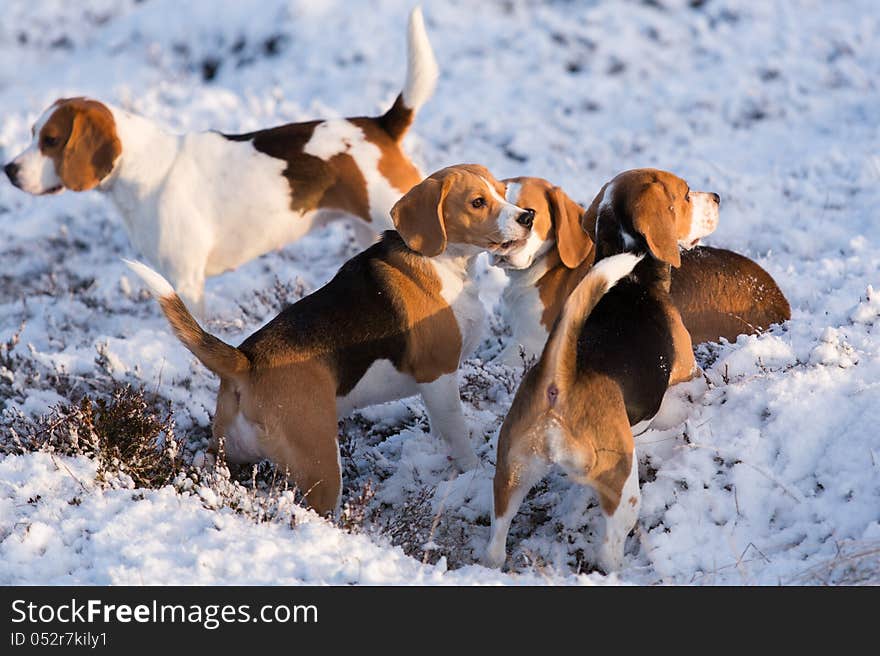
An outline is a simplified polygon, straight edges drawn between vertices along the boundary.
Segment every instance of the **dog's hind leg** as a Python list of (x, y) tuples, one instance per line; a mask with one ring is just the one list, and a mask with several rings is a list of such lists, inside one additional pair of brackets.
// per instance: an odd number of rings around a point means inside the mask
[[(506, 420), (499, 436), (497, 465), (493, 484), (494, 502), (490, 539), (482, 563), (489, 567), (500, 568), (506, 560), (506, 541), (512, 521), (528, 492), (547, 474), (550, 464), (543, 454), (543, 448), (531, 448), (535, 443), (530, 440), (523, 440), (521, 435), (514, 435), (521, 428), (512, 428)], [(531, 435), (542, 441), (536, 432)]]
[(573, 480), (594, 488), (598, 494), (605, 525), (603, 538), (597, 554), (598, 566), (608, 573), (622, 568), (625, 539), (637, 521), (640, 505), (640, 496), (637, 460), (634, 449), (633, 435), (622, 404), (612, 413), (616, 419), (607, 417), (602, 424), (601, 433), (590, 436), (576, 435), (560, 430), (559, 435), (560, 439), (554, 443), (552, 430), (549, 450), (553, 461), (560, 465)]
[[(628, 455), (618, 454), (614, 465), (606, 478), (601, 484), (596, 483), (605, 524), (605, 532), (598, 553), (598, 565), (607, 573), (618, 570), (622, 567), (624, 546), (626, 538), (637, 522), (640, 506), (640, 493), (638, 475), (638, 460), (634, 450)], [(629, 470), (626, 475), (622, 476), (623, 470)], [(625, 466), (628, 459), (629, 467)]]
[(278, 382), (281, 390), (287, 385), (285, 393), (271, 400), (281, 410), (266, 427), (265, 449), (271, 460), (283, 469), (287, 468), (294, 483), (308, 505), (321, 515), (333, 513), (338, 509), (341, 498), (342, 481), (334, 387), (319, 379), (322, 372), (316, 367), (315, 373), (301, 371), (302, 380), (308, 384), (295, 385), (285, 376)]

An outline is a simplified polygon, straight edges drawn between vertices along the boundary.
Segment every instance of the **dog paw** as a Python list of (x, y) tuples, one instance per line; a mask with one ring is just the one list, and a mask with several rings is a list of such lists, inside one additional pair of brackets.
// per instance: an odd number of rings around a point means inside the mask
[(474, 452), (469, 452), (471, 453), (455, 458), (454, 463), (461, 473), (469, 471), (479, 466), (480, 460)]
[(506, 559), (506, 553), (503, 547), (500, 549), (494, 549), (490, 546), (486, 551), (480, 560), (480, 564), (485, 567), (493, 569), (501, 569), (505, 563)]

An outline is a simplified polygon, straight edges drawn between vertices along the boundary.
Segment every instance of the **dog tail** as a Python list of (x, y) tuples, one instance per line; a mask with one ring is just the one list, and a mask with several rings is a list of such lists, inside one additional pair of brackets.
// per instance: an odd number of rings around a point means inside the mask
[(577, 342), (582, 328), (589, 315), (605, 293), (621, 279), (630, 274), (638, 262), (643, 258), (644, 254), (621, 253), (603, 259), (595, 264), (566, 300), (559, 318), (553, 329), (546, 345), (542, 359), (546, 364), (549, 377), (548, 384), (555, 383), (558, 388), (568, 389), (573, 380), (577, 353)]
[(416, 113), (434, 92), (438, 76), (438, 67), (425, 27), (421, 9), (418, 5), (410, 13), (408, 23), (407, 52), (407, 74), (404, 88), (391, 107), (379, 120), (383, 128), (395, 141), (399, 141), (405, 134), (412, 122)]
[(186, 347), (209, 369), (222, 377), (235, 377), (250, 369), (250, 361), (240, 350), (205, 332), (192, 316), (169, 282), (158, 273), (144, 264), (123, 259), (127, 266), (143, 280), (159, 303), (175, 334)]

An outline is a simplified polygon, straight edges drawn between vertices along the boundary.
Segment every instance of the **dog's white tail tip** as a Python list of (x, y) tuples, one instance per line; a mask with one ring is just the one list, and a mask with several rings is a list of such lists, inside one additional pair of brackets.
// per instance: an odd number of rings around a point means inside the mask
[(626, 252), (604, 258), (595, 264), (590, 271), (590, 275), (601, 275), (607, 282), (607, 288), (611, 288), (621, 279), (630, 274), (636, 265), (644, 258), (644, 254), (635, 254)]
[(141, 278), (156, 298), (164, 298), (175, 294), (174, 288), (166, 279), (153, 269), (142, 263), (123, 258), (123, 262), (136, 274)]
[(405, 106), (415, 112), (430, 98), (434, 91), (438, 76), (438, 67), (425, 27), (421, 6), (416, 6), (410, 13), (408, 21), (407, 64), (406, 82), (402, 94)]

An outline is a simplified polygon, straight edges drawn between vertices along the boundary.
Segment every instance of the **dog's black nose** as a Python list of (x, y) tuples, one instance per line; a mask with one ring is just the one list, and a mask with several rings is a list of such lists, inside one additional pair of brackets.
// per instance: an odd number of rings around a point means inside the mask
[(714, 201), (716, 204), (720, 204), (720, 199), (721, 201), (719, 194), (715, 193), (712, 193), (711, 196)]
[(20, 168), (20, 166), (14, 162), (10, 162), (4, 167), (4, 171), (10, 180), (11, 182), (15, 183), (17, 180), (17, 174)]
[(524, 212), (519, 215), (517, 219), (517, 223), (527, 228), (531, 228), (535, 217), (535, 212), (532, 208), (527, 208)]

